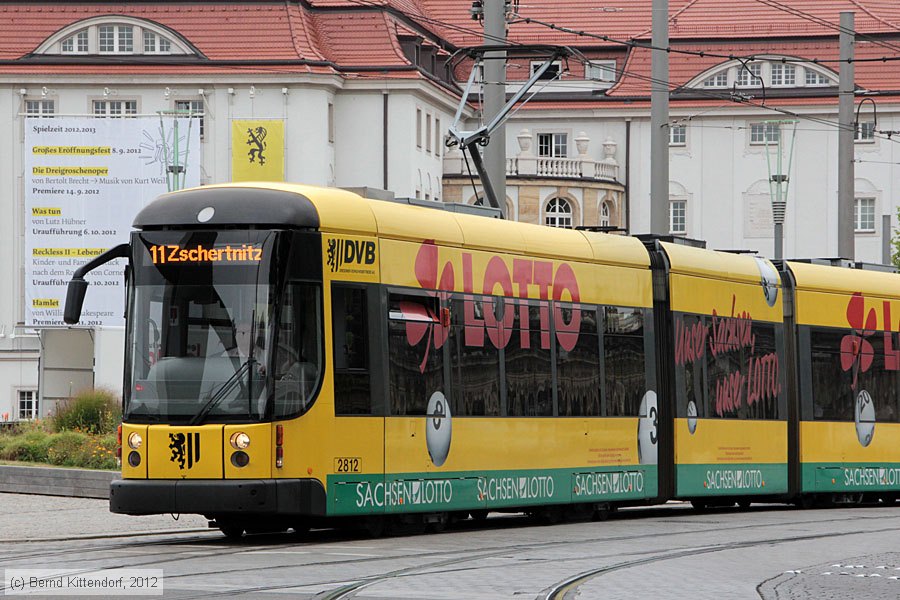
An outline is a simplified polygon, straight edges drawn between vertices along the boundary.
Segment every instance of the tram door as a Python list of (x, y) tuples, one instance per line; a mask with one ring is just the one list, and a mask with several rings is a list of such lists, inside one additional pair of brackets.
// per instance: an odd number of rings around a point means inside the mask
[(333, 450), (334, 461), (328, 485), (330, 514), (343, 515), (377, 514), (385, 512), (386, 493), (384, 479), (384, 439), (385, 359), (382, 349), (383, 335), (380, 331), (383, 321), (380, 295), (377, 285), (334, 281), (331, 285), (331, 310), (333, 358), (334, 406), (335, 420)]
[[(433, 456), (436, 442), (435, 432), (444, 436), (449, 446), (449, 408), (447, 404), (444, 365), (444, 357), (449, 329), (441, 318), (442, 310), (441, 300), (437, 295), (412, 290), (391, 290), (386, 294), (387, 334), (387, 417), (385, 423), (385, 484), (389, 492), (385, 512), (424, 511), (442, 506), (444, 496), (452, 497), (452, 491), (443, 487), (436, 493), (438, 485), (431, 481), (432, 475), (446, 459), (446, 452), (440, 457)], [(427, 415), (431, 415), (432, 426), (429, 432)]]

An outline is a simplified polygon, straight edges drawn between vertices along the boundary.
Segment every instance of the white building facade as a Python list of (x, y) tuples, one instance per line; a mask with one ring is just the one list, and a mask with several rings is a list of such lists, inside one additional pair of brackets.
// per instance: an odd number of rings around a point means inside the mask
[[(457, 110), (460, 88), (449, 80), (446, 65), (455, 49), (480, 43), (480, 23), (472, 21), (467, 7), (451, 0), (380, 0), (376, 2), (313, 0), (306, 2), (171, 2), (128, 4), (101, 1), (75, 7), (46, 2), (5, 3), (0, 9), (0, 38), (15, 41), (0, 48), (0, 130), (11, 132), (0, 144), (0, 241), (10, 260), (0, 263), (0, 278), (8, 284), (0, 299), (0, 421), (45, 415), (78, 388), (94, 385), (121, 387), (124, 334), (121, 326), (80, 330), (28, 328), (26, 316), (25, 273), (25, 120), (74, 116), (159, 119), (160, 111), (191, 110), (203, 130), (199, 146), (191, 149), (187, 167), (198, 168), (201, 185), (231, 181), (236, 148), (231, 125), (238, 120), (276, 120), (283, 123), (283, 179), (317, 185), (391, 190), (396, 196), (473, 204), (483, 195), (458, 151), (446, 150), (442, 140)], [(837, 255), (837, 70), (837, 30), (757, 4), (747, 6), (744, 20), (731, 18), (732, 4), (723, 0), (671, 0), (669, 234), (706, 240), (711, 248), (747, 250), (773, 256), (772, 175), (786, 175), (785, 257), (828, 257)], [(615, 39), (649, 43), (650, 3), (633, 2), (615, 11), (588, 10), (576, 17), (543, 0), (520, 7), (509, 28), (510, 40), (576, 46), (579, 52), (556, 66), (538, 94), (506, 123), (507, 211), (511, 218), (553, 226), (606, 228), (631, 234), (650, 231), (650, 50)], [(900, 76), (898, 72), (900, 8), (880, 5), (859, 16), (856, 73), (858, 124), (855, 144), (855, 259), (880, 263), (897, 223), (900, 125)], [(859, 1), (824, 5), (804, 0), (796, 6), (819, 20), (837, 23), (839, 10), (859, 10)], [(530, 75), (533, 63), (512, 61), (507, 71), (510, 92)], [(480, 105), (474, 101), (463, 113), (465, 129), (479, 124)], [(564, 27), (577, 28), (593, 37), (566, 32)], [(763, 31), (749, 23), (769, 23)]]
[[(253, 66), (243, 64), (244, 49), (238, 40), (227, 42), (221, 68), (207, 66), (209, 50), (189, 35), (205, 26), (223, 26), (237, 9), (229, 3), (206, 8), (212, 22), (198, 23), (186, 32), (177, 29), (179, 7), (137, 7), (127, 15), (120, 14), (121, 2), (69, 14), (52, 5), (2, 7), (5, 29), (43, 9), (61, 26), (48, 25), (48, 36), (36, 44), (26, 39), (6, 68), (0, 66), (0, 130), (10, 132), (2, 144), (0, 201), (2, 245), (11, 258), (0, 265), (0, 278), (8, 284), (0, 299), (0, 422), (50, 416), (60, 403), (86, 387), (102, 386), (120, 393), (123, 376), (124, 324), (90, 328), (30, 327), (27, 322), (25, 256), (29, 217), (26, 213), (26, 122), (65, 123), (67, 119), (99, 118), (145, 119), (150, 130), (174, 111), (189, 111), (201, 133), (199, 147), (190, 148), (185, 159), (187, 169), (198, 169), (201, 185), (233, 180), (233, 156), (247, 151), (235, 146), (231, 124), (237, 120), (273, 120), (283, 122), (283, 179), (314, 185), (390, 189), (398, 196), (440, 200), (443, 150), (442, 135), (457, 108), (458, 97), (446, 83), (412, 69), (398, 47), (375, 78), (341, 70), (339, 61), (301, 58), (251, 61)], [(305, 23), (297, 8), (272, 5), (270, 19)], [(249, 22), (258, 16), (255, 3), (246, 3), (239, 12)], [(173, 13), (168, 27), (160, 26), (157, 13)], [(277, 41), (292, 48), (290, 36)], [(125, 65), (110, 68), (110, 59)], [(257, 38), (279, 33), (262, 31)]]

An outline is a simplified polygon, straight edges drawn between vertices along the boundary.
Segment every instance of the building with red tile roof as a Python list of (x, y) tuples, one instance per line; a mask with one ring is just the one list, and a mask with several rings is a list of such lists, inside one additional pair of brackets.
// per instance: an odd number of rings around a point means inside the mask
[[(14, 282), (15, 292), (0, 298), (0, 357), (0, 377), (13, 391), (0, 397), (0, 413), (17, 414), (42, 380), (40, 415), (61, 397), (51, 373), (38, 374), (42, 330), (33, 323), (26, 252), (32, 216), (24, 210), (35, 196), (29, 182), (28, 123), (51, 115), (58, 120), (126, 116), (157, 124), (174, 110), (189, 111), (204, 133), (186, 161), (201, 183), (225, 182), (236, 176), (235, 158), (248, 150), (234, 124), (255, 121), (278, 122), (284, 133), (282, 178), (314, 184), (392, 189), (398, 196), (472, 203), (483, 194), (460, 153), (442, 144), (473, 63), (452, 60), (459, 49), (484, 43), (482, 24), (472, 16), (473, 3), (454, 0), (226, 0), (68, 1), (14, 0), (0, 4), (0, 128), (10, 132), (0, 164), (0, 233), (17, 260), (0, 264), (0, 279)], [(769, 166), (778, 156), (791, 164), (784, 252), (795, 257), (836, 254), (838, 25), (841, 11), (855, 12), (855, 78), (859, 124), (855, 141), (857, 258), (877, 262), (897, 220), (898, 172), (895, 146), (900, 138), (900, 5), (891, 0), (670, 0), (670, 232), (708, 240), (711, 247), (751, 249), (770, 256), (773, 245)], [(563, 226), (606, 226), (639, 233), (648, 230), (652, 0), (510, 1), (509, 43), (568, 46), (571, 51), (538, 86), (541, 90), (507, 122), (507, 210), (514, 219)], [(516, 91), (542, 57), (511, 57), (506, 69), (508, 92)], [(122, 368), (107, 357), (83, 379), (118, 386)], [(476, 95), (465, 108), (459, 128), (475, 128), (482, 111)], [(79, 350), (87, 353), (118, 343), (116, 329), (99, 332), (96, 345)]]

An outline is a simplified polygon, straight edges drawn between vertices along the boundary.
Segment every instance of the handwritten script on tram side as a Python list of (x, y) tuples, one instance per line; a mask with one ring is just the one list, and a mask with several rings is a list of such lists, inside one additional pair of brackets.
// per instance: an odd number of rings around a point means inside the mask
[(708, 351), (712, 360), (743, 354), (746, 362), (738, 363), (738, 369), (729, 368), (714, 381), (715, 397), (714, 411), (721, 417), (735, 412), (744, 406), (752, 406), (758, 402), (777, 398), (781, 390), (780, 367), (776, 352), (768, 352), (758, 355), (756, 351), (756, 336), (753, 331), (753, 321), (749, 312), (745, 311), (735, 314), (736, 297), (733, 296), (730, 316), (720, 316), (714, 308), (711, 317), (687, 325), (682, 317), (675, 320), (675, 366), (683, 366), (704, 360)]

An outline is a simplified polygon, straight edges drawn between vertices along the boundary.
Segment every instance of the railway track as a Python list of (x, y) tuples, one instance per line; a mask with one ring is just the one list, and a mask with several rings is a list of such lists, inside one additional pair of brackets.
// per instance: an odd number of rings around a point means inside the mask
[[(590, 535), (575, 535), (565, 539), (553, 539), (556, 527), (522, 528), (523, 518), (494, 518), (477, 528), (468, 528), (443, 537), (421, 536), (389, 540), (436, 541), (461, 536), (449, 547), (422, 552), (390, 552), (397, 544), (383, 545), (384, 555), (341, 557), (335, 555), (347, 554), (346, 542), (359, 543), (350, 535), (318, 530), (302, 541), (289, 534), (248, 536), (238, 545), (221, 538), (218, 533), (192, 530), (177, 533), (151, 532), (126, 541), (118, 534), (63, 541), (22, 543), (0, 554), (0, 562), (9, 565), (24, 562), (36, 568), (47, 568), (71, 561), (73, 551), (91, 567), (74, 570), (72, 574), (115, 568), (165, 568), (168, 589), (177, 589), (181, 598), (206, 598), (226, 593), (230, 595), (320, 589), (304, 596), (318, 600), (346, 600), (368, 596), (367, 591), (383, 597), (385, 586), (403, 585), (440, 574), (455, 574), (489, 580), (501, 565), (522, 566), (522, 561), (535, 568), (543, 565), (562, 572), (560, 554), (578, 548), (591, 548), (591, 553), (579, 556), (579, 565), (592, 561), (597, 568), (569, 569), (566, 575), (534, 592), (535, 600), (572, 600), (581, 588), (611, 573), (678, 559), (744, 549), (818, 540), (875, 531), (900, 532), (895, 511), (886, 508), (864, 514), (854, 509), (836, 512), (789, 511), (797, 517), (786, 523), (780, 510), (753, 510), (765, 520), (768, 513), (775, 517), (767, 522), (728, 525), (734, 515), (711, 513), (700, 516), (688, 511), (651, 510), (651, 519), (632, 519), (628, 514), (611, 521), (626, 527), (653, 524), (637, 533), (612, 532), (603, 524), (584, 524)], [(236, 585), (221, 589), (202, 589), (208, 580), (252, 578), (260, 566), (248, 565), (246, 569), (233, 568), (246, 555), (273, 554), (273, 562), (265, 567), (275, 581), (268, 585)], [(491, 544), (472, 551), (479, 539), (509, 530), (510, 537), (540, 538), (519, 543)], [(832, 531), (805, 535), (785, 535), (783, 528), (803, 528), (813, 522)], [(695, 538), (714, 532), (737, 538), (733, 543), (697, 544)], [(633, 556), (596, 549), (625, 546), (643, 549)], [(187, 560), (197, 567), (181, 573), (173, 568)], [(340, 577), (321, 577), (322, 571), (341, 571)], [(746, 539), (761, 530), (769, 534)], [(660, 550), (648, 549), (648, 539)], [(34, 547), (52, 543), (54, 548)], [(299, 555), (308, 562), (294, 562)]]

